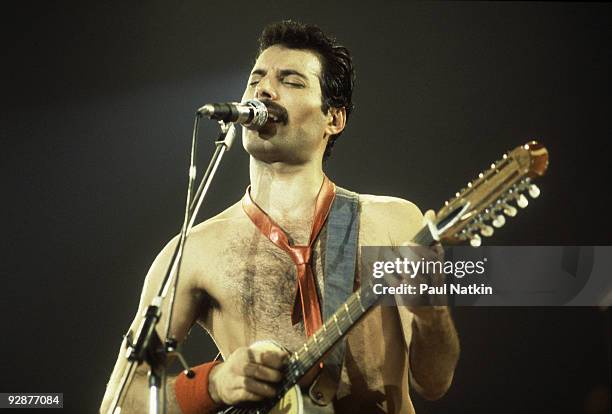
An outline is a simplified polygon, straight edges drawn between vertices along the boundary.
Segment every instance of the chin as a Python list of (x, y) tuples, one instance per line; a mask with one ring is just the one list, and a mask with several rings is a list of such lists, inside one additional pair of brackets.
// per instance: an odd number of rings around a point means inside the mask
[(256, 131), (250, 131), (248, 135), (243, 135), (243, 146), (247, 153), (257, 159), (268, 162), (271, 157), (277, 157), (281, 151), (275, 143), (271, 141), (272, 136), (263, 135)]
[(279, 145), (279, 141), (275, 139), (271, 140), (261, 139), (256, 136), (242, 141), (243, 145), (247, 153), (253, 158), (259, 161), (270, 164), (275, 163), (282, 163), (292, 165), (302, 164), (304, 160), (297, 153), (296, 148), (291, 148), (287, 145)]

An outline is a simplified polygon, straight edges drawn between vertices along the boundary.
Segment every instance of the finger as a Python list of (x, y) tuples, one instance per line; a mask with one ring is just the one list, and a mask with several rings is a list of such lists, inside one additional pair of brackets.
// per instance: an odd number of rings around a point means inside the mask
[(280, 381), (282, 378), (282, 373), (277, 370), (260, 364), (254, 363), (249, 363), (244, 366), (243, 375), (247, 377), (251, 377), (255, 379), (274, 383)]
[(436, 258), (440, 259), (438, 260), (443, 260), (444, 258), (444, 249), (440, 243), (437, 243), (431, 247), (431, 249)]
[(264, 382), (256, 380), (252, 378), (248, 377), (244, 377), (243, 388), (248, 392), (254, 394), (262, 398), (270, 398), (275, 396), (277, 391), (273, 386)]
[(244, 373), (242, 371), (244, 365), (255, 362), (255, 357), (254, 353), (250, 348), (244, 347), (240, 347), (235, 350), (228, 360), (230, 364), (232, 373), (240, 375)]
[(253, 344), (249, 347), (252, 357), (249, 361), (264, 365), (270, 368), (279, 369), (284, 365), (288, 356), (287, 352), (272, 342), (265, 341), (263, 342), (258, 342)]
[(431, 260), (438, 260), (442, 258), (444, 254), (444, 250), (440, 243), (436, 242), (435, 244), (427, 246), (424, 245), (410, 246), (405, 247), (402, 251), (404, 257), (408, 258), (409, 260), (413, 260), (418, 261), (422, 259), (426, 261)]
[(259, 353), (259, 362), (264, 365), (270, 368), (277, 369), (281, 369), (285, 364), (289, 354), (283, 350), (269, 350)]

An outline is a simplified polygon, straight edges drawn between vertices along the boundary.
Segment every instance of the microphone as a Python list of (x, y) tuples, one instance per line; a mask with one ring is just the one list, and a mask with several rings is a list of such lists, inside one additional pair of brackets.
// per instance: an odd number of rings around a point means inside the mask
[(232, 102), (228, 103), (218, 103), (206, 104), (197, 110), (197, 116), (205, 116), (211, 119), (219, 120), (224, 122), (239, 123), (249, 129), (257, 130), (262, 128), (265, 124), (268, 118), (268, 110), (264, 103), (254, 98), (243, 103)]

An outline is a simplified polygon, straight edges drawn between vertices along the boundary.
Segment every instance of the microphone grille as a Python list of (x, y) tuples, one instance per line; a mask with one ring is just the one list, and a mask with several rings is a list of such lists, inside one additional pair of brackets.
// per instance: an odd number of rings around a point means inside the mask
[(244, 126), (250, 129), (258, 130), (264, 126), (268, 119), (268, 110), (264, 103), (256, 99), (252, 99), (245, 102), (245, 103), (253, 108), (253, 118), (248, 124), (244, 124)]

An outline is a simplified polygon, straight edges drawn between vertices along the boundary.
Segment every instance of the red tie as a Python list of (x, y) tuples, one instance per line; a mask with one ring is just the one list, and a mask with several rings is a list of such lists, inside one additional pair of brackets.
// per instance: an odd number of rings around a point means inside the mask
[(285, 233), (270, 217), (253, 202), (250, 196), (250, 185), (247, 189), (242, 202), (243, 209), (257, 228), (274, 244), (288, 253), (296, 266), (297, 274), (297, 283), (295, 299), (292, 314), (292, 324), (298, 323), (301, 313), (304, 323), (305, 330), (308, 337), (312, 335), (322, 324), (321, 312), (314, 277), (310, 263), (312, 246), (325, 222), (334, 199), (336, 191), (335, 185), (324, 175), (324, 180), (316, 200), (314, 219), (309, 244), (305, 246), (291, 246)]

